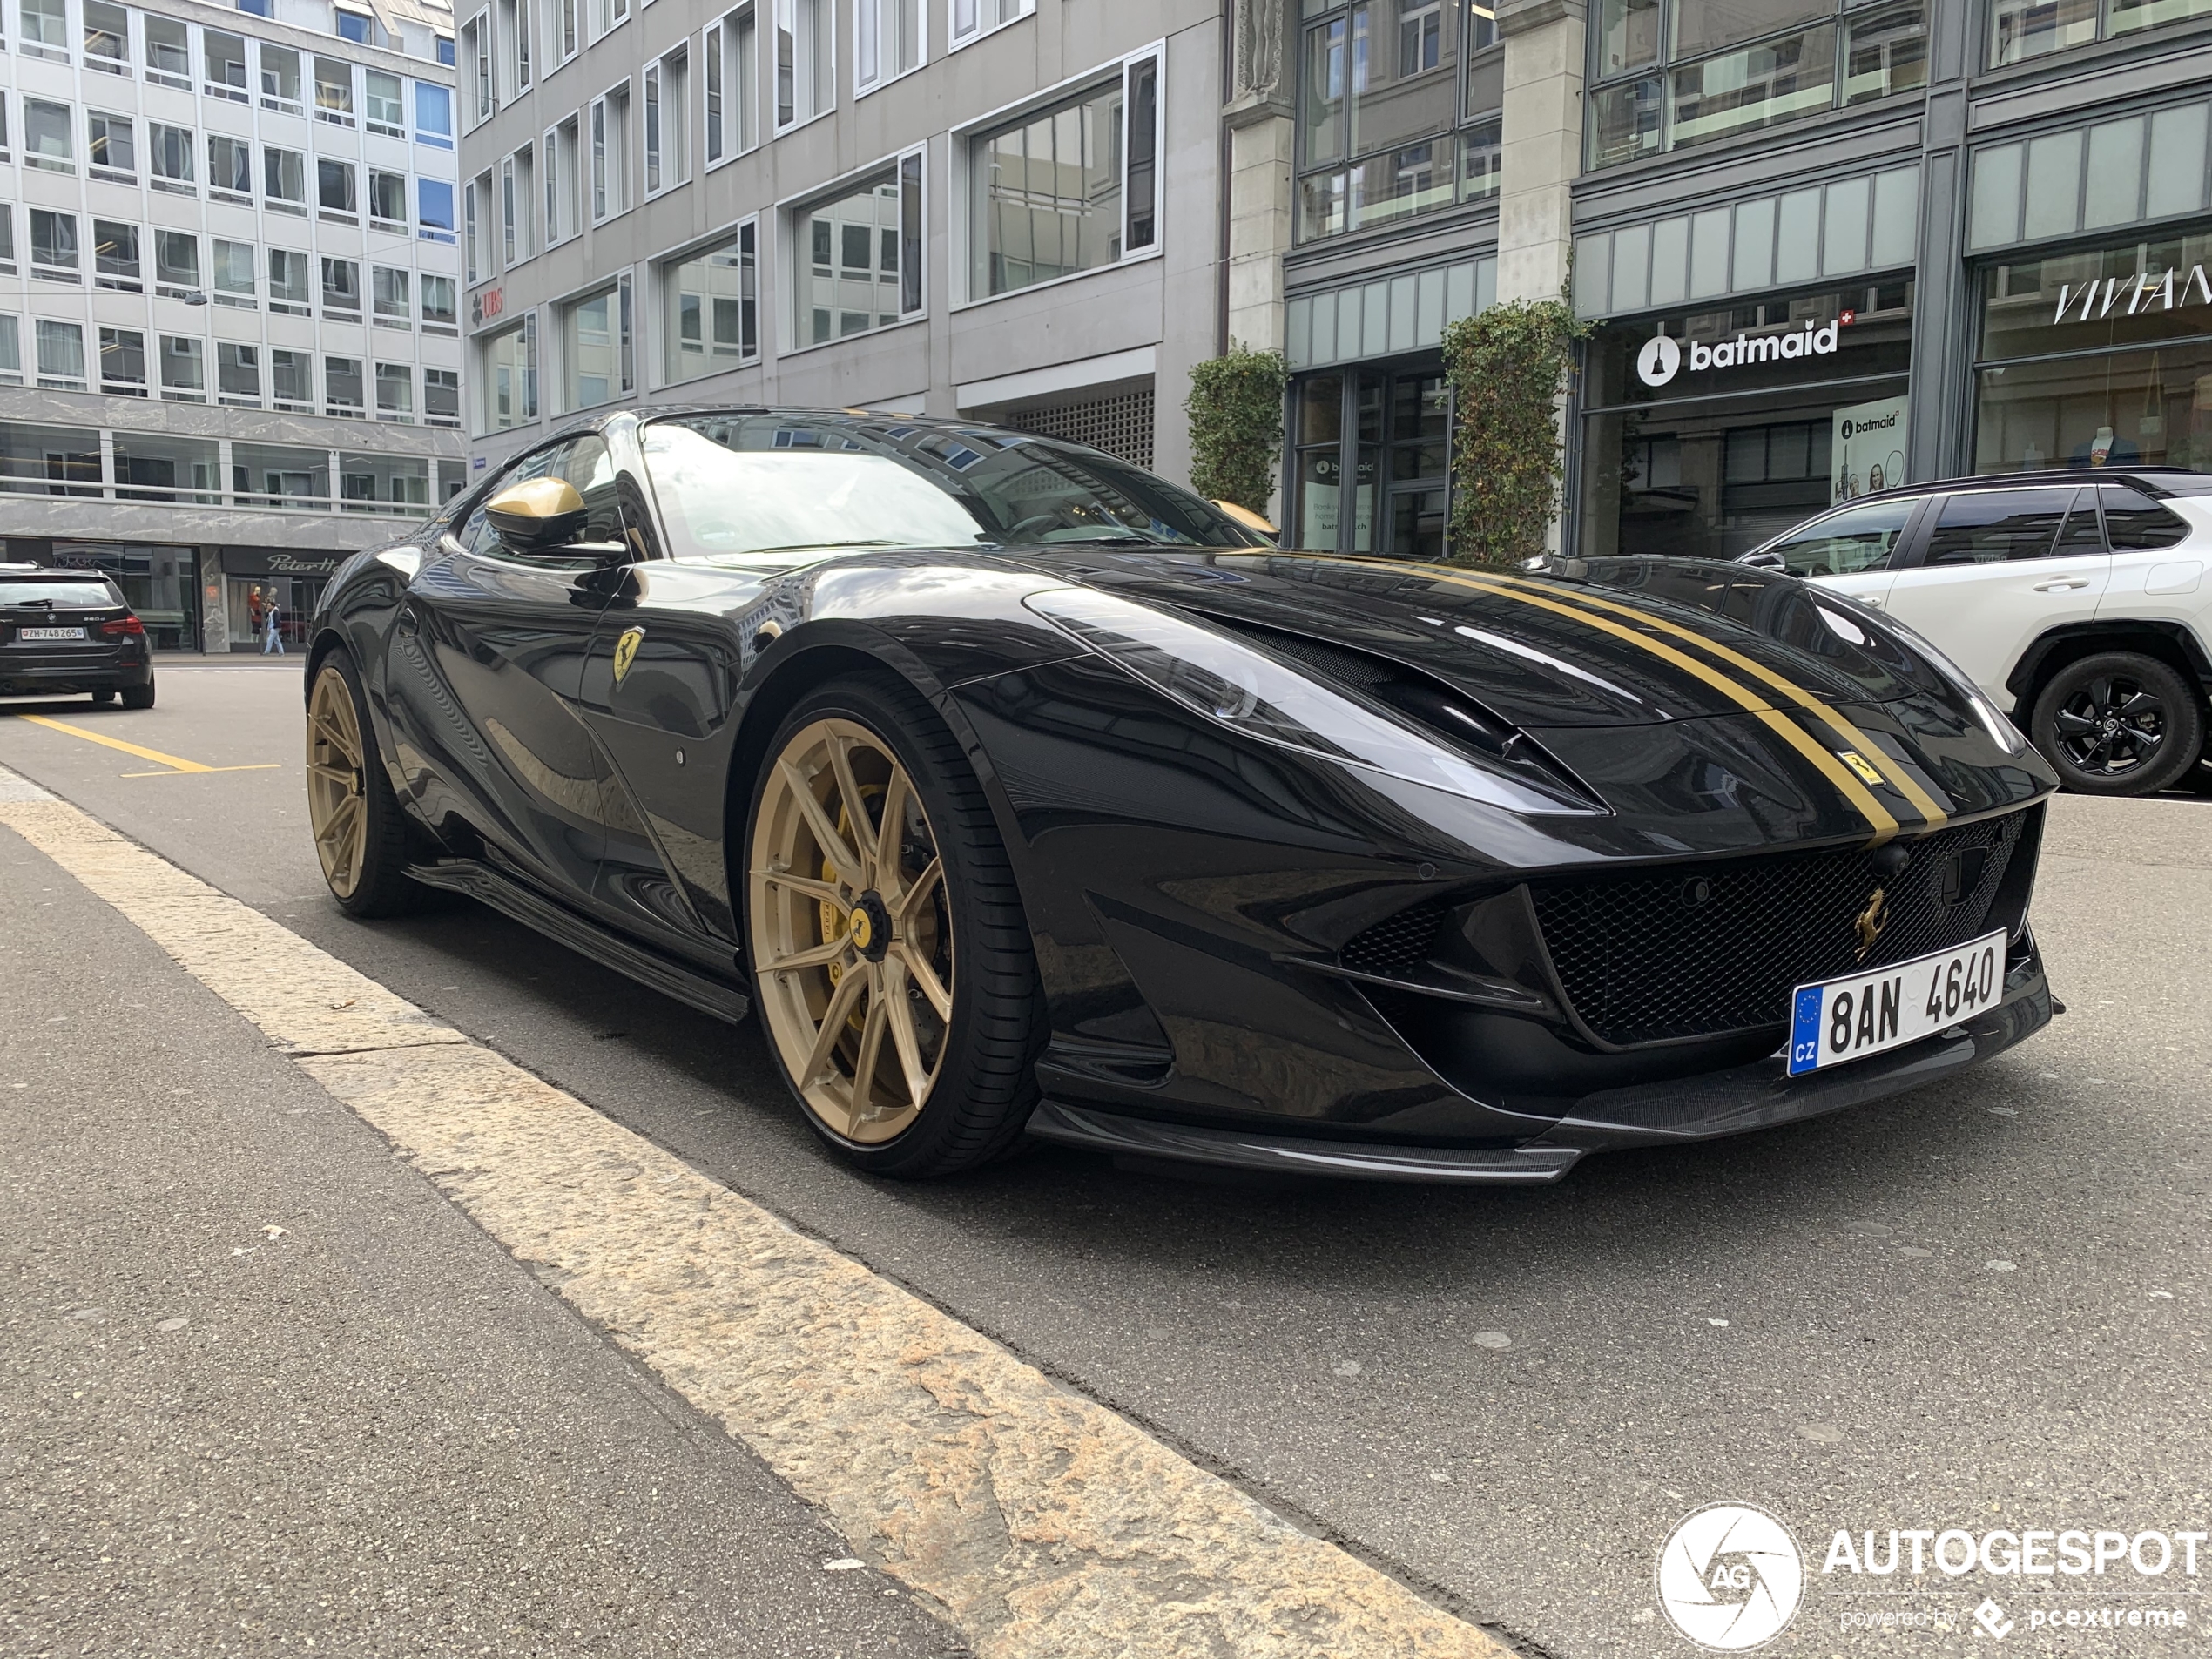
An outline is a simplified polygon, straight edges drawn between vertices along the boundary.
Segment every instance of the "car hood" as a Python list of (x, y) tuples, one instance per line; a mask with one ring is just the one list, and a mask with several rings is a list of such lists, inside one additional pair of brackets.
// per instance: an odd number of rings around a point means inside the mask
[(1268, 630), (1391, 659), (1440, 679), (1522, 729), (1640, 725), (1821, 704), (1886, 705), (1927, 693), (1949, 702), (1959, 695), (1913, 640), (1855, 604), (1783, 574), (1718, 562), (1629, 559), (1553, 562), (1542, 570), (1503, 571), (1259, 550), (1125, 552), (1083, 546), (1023, 559), (1033, 569), (1143, 601), (1172, 607), (1266, 641)]

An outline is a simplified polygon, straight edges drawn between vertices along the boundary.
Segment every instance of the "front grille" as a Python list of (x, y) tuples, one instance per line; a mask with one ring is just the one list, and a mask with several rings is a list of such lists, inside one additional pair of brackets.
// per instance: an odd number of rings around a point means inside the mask
[[(1865, 849), (1783, 855), (1596, 879), (1533, 884), (1532, 894), (1542, 934), (1567, 995), (1587, 1027), (1605, 1042), (1621, 1046), (1782, 1025), (1792, 987), (1880, 966), (1958, 944), (1986, 930), (1992, 906), (2027, 817), (2017, 813), (1894, 844), (1907, 854), (1903, 870), (1885, 877)], [(1878, 887), (1885, 892), (1886, 925), (1862, 961), (1854, 923)]]

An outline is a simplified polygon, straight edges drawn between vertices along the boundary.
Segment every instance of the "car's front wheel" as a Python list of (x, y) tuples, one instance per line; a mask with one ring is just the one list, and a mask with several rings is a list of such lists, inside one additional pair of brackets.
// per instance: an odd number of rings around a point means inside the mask
[(2169, 786), (2193, 765), (2204, 744), (2204, 700), (2202, 692), (2174, 668), (2155, 658), (2128, 651), (2107, 651), (2085, 658), (2065, 666), (2044, 686), (2032, 710), (2030, 737), (2067, 787), (2079, 792), (2124, 796), (2149, 793)]
[(351, 914), (365, 918), (397, 914), (419, 907), (427, 891), (404, 874), (410, 838), (407, 823), (377, 751), (356, 669), (346, 651), (337, 649), (319, 666), (309, 696), (306, 754), (309, 821), (319, 860), (333, 897)]
[(746, 831), (746, 935), (758, 1010), (779, 1067), (814, 1129), (858, 1167), (890, 1177), (926, 1177), (966, 1170), (997, 1156), (1018, 1136), (1035, 1102), (1034, 1063), (1044, 1022), (1033, 949), (1018, 892), (989, 807), (952, 733), (911, 688), (887, 676), (840, 679), (810, 692), (787, 715), (770, 745), (752, 793)]

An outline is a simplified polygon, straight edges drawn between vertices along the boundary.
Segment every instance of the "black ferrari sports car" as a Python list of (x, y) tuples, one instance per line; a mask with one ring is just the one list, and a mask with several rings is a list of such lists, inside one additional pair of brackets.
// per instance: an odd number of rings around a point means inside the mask
[(1136, 1157), (1404, 1180), (1550, 1182), (1590, 1150), (1710, 1137), (1803, 1118), (1944, 1078), (2039, 1029), (2054, 1008), (2027, 917), (2051, 772), (1964, 676), (1908, 631), (1786, 575), (1735, 564), (1618, 559), (1501, 572), (1277, 550), (1236, 516), (1098, 451), (1017, 431), (851, 413), (677, 408), (595, 418), (519, 456), (405, 541), (347, 560), (314, 616), (307, 667), (311, 825), (332, 892), (355, 915), (390, 914), (430, 887), (473, 894), (579, 952), (726, 1021), (753, 1013), (812, 1127), (863, 1170), (918, 1177), (972, 1167), (1028, 1134)]

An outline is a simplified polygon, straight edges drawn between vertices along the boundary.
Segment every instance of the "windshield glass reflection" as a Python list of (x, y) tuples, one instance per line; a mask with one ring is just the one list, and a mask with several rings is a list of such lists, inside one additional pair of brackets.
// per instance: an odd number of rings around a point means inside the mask
[(945, 429), (895, 422), (734, 414), (653, 421), (644, 432), (646, 463), (678, 553), (707, 556), (853, 545), (922, 548), (1116, 541), (1157, 545), (1248, 547), (1259, 540), (1204, 500), (1123, 462), (1059, 441), (984, 428)]

